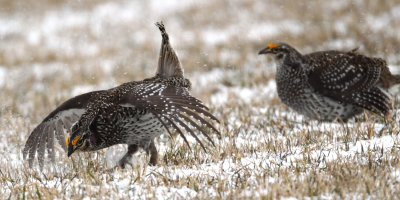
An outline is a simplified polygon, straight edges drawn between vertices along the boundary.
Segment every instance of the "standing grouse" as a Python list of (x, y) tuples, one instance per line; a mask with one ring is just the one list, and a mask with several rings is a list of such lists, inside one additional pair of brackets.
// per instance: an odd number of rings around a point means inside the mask
[(276, 78), (278, 95), (282, 101), (284, 103), (299, 113), (313, 119), (324, 121), (333, 121), (335, 120), (344, 121), (363, 112), (364, 109), (388, 117), (392, 106), (392, 100), (390, 94), (386, 91), (392, 86), (400, 83), (400, 76), (391, 74), (385, 61), (379, 58), (373, 58), (358, 54), (355, 50), (347, 52), (333, 51), (324, 51), (303, 55), (289, 45), (284, 43), (270, 43), (267, 47), (259, 52), (259, 54), (274, 54), (277, 61), (277, 67)]
[[(153, 165), (157, 164), (158, 153), (154, 143), (154, 138), (162, 134), (165, 128), (170, 134), (170, 129), (175, 129), (189, 146), (184, 133), (188, 133), (196, 139), (204, 150), (206, 148), (194, 132), (199, 131), (214, 145), (213, 141), (208, 134), (209, 130), (219, 134), (221, 133), (212, 125), (211, 121), (219, 122), (202, 102), (189, 94), (191, 84), (189, 80), (184, 77), (180, 62), (169, 42), (169, 38), (162, 23), (155, 23), (161, 32), (162, 41), (157, 71), (155, 76), (141, 81), (135, 81), (126, 83), (112, 89), (91, 92), (77, 96), (66, 101), (47, 116), (33, 131), (26, 142), (22, 155), (29, 161), (29, 165), (32, 166), (36, 153), (38, 157), (39, 167), (43, 168), (46, 149), (48, 155), (54, 163), (55, 156), (54, 147), (55, 137), (62, 147), (68, 150), (68, 156), (77, 151), (94, 151), (118, 144), (128, 144), (128, 151), (119, 162), (119, 166), (124, 167), (132, 156), (141, 147), (151, 154), (149, 163)], [(64, 128), (71, 131), (70, 135), (65, 141)]]

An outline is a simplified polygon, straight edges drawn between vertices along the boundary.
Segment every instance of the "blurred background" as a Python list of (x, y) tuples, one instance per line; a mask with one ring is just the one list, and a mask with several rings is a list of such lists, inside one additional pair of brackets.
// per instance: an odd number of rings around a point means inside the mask
[[(203, 73), (212, 72), (220, 78), (225, 86), (266, 84), (273, 75), (275, 70), (271, 59), (256, 55), (258, 51), (271, 41), (283, 41), (291, 44), (303, 53), (329, 49), (348, 50), (358, 47), (363, 54), (386, 58), (394, 70), (400, 62), (400, 0), (377, 1), (371, 0), (305, 1), (272, 0), (264, 1), (249, 0), (171, 1), (154, 0), (148, 1), (111, 1), (93, 0), (89, 1), (41, 0), (30, 2), (19, 0), (0, 0), (0, 72), (1, 108), (37, 120), (37, 114), (41, 118), (52, 108), (70, 96), (91, 90), (109, 88), (127, 81), (139, 80), (154, 74), (161, 39), (154, 23), (163, 20), (171, 37), (172, 43), (179, 55), (189, 77), (196, 77), (193, 82), (200, 80)], [(213, 86), (202, 92), (195, 89), (194, 93), (204, 93), (206, 98), (219, 89)], [(208, 83), (203, 79), (202, 84)]]

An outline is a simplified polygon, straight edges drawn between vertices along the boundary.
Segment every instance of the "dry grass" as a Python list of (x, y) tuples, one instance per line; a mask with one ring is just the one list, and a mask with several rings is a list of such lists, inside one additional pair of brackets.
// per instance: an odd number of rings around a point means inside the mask
[[(284, 197), (329, 199), (354, 198), (392, 199), (400, 196), (399, 128), (397, 112), (393, 121), (388, 122), (370, 115), (363, 116), (346, 124), (309, 121), (294, 113), (279, 101), (273, 80), (275, 70), (271, 59), (257, 56), (257, 52), (269, 41), (284, 41), (294, 45), (304, 53), (326, 49), (351, 49), (360, 45), (362, 53), (383, 57), (393, 66), (399, 65), (400, 38), (397, 32), (400, 27), (400, 20), (393, 8), (400, 8), (396, 0), (378, 1), (299, 1), (274, 0), (266, 1), (231, 1), (225, 0), (193, 3), (179, 8), (167, 7), (163, 9), (149, 2), (133, 1), (57, 1), (41, 0), (29, 10), (23, 0), (10, 1), (0, 1), (0, 21), (7, 28), (0, 28), (0, 70), (6, 70), (7, 74), (0, 83), (0, 152), (3, 156), (0, 171), (0, 197), (6, 199), (30, 199), (135, 198), (141, 198), (252, 199), (275, 199)], [(216, 148), (210, 145), (207, 154), (193, 141), (192, 151), (177, 137), (161, 136), (157, 142), (161, 155), (159, 167), (146, 166), (148, 158), (143, 151), (135, 157), (131, 168), (110, 170), (125, 149), (121, 146), (98, 152), (78, 154), (69, 159), (61, 152), (55, 164), (46, 168), (44, 173), (27, 168), (22, 160), (21, 150), (31, 130), (53, 109), (67, 98), (89, 90), (109, 88), (130, 80), (139, 80), (152, 75), (156, 65), (160, 38), (153, 23), (161, 19), (165, 22), (173, 44), (181, 58), (186, 73), (193, 82), (193, 94), (206, 102), (221, 121), (222, 139), (216, 139)], [(393, 89), (397, 97), (400, 91)]]

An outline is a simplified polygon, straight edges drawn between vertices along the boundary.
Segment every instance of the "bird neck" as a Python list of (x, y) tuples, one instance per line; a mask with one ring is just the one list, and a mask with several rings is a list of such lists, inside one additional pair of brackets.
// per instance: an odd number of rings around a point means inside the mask
[(294, 52), (292, 52), (284, 54), (281, 58), (277, 60), (278, 62), (278, 70), (287, 71), (300, 71), (304, 68), (302, 67), (304, 64), (304, 59), (302, 55), (296, 51)]
[(304, 59), (302, 54), (296, 50), (295, 49), (291, 49), (288, 53), (287, 52), (283, 58), (283, 62), (289, 64), (299, 64), (303, 63), (303, 61)]

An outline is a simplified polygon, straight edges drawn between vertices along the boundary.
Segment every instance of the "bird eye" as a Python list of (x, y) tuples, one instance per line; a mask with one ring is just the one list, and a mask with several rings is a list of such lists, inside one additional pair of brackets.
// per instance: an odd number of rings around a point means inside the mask
[(81, 140), (81, 136), (79, 135), (75, 137), (72, 141), (73, 142), (71, 142), (74, 147), (75, 145), (76, 147), (77, 143), (78, 145)]
[(83, 139), (82, 139), (77, 142), (77, 146), (81, 146), (83, 142)]

